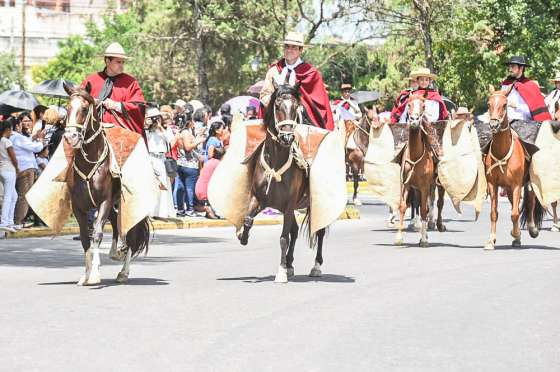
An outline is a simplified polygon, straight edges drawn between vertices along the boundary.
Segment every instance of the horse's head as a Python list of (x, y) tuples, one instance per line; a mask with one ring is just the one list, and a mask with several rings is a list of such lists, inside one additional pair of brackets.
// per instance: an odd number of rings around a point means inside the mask
[(507, 98), (511, 91), (514, 85), (510, 85), (508, 89), (504, 90), (500, 90), (496, 91), (493, 86), (490, 86), (490, 96), (488, 102), (488, 115), (490, 120), (489, 125), (492, 133), (497, 133), (500, 129), (507, 128), (507, 109), (508, 103)]
[(366, 114), (364, 115), (362, 120), (365, 124), (365, 129), (369, 132), (370, 128), (377, 129), (381, 127), (382, 125), (378, 114), (377, 109), (374, 105), (371, 109), (367, 109)]
[(64, 134), (64, 138), (71, 147), (76, 149), (81, 147), (84, 139), (84, 133), (87, 129), (88, 123), (94, 119), (96, 115), (94, 110), (95, 102), (94, 98), (90, 95), (91, 89), (89, 81), (84, 89), (78, 88), (73, 88), (65, 84), (64, 85), (65, 90), (69, 96), (69, 103), (67, 109), (67, 121)]
[(418, 129), (422, 124), (424, 117), (425, 106), (426, 94), (422, 95), (416, 94), (412, 94), (408, 100), (408, 112), (407, 123), (411, 129)]
[(272, 96), (265, 118), (265, 122), (270, 132), (276, 136), (280, 145), (287, 147), (291, 146), (295, 138), (295, 129), (298, 119), (298, 111), (300, 106), (299, 93), (299, 84), (288, 84), (278, 85), (274, 81), (275, 91)]

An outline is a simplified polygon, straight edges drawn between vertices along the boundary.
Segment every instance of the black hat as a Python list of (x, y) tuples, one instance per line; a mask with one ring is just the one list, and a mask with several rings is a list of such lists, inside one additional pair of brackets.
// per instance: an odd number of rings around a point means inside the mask
[(527, 59), (523, 56), (512, 56), (509, 61), (504, 64), (506, 65), (517, 64), (517, 65), (530, 67), (531, 66), (527, 61)]

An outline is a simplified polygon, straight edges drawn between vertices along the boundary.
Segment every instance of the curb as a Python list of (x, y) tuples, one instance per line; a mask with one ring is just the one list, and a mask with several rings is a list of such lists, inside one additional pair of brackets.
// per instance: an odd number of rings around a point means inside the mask
[[(178, 218), (167, 221), (157, 220), (151, 220), (153, 230), (191, 229), (196, 228), (223, 227), (234, 226), (226, 220), (211, 220), (202, 218), (190, 218)], [(24, 229), (16, 233), (8, 233), (7, 238), (13, 239), (47, 237), (52, 237), (52, 229), (45, 227), (38, 227)], [(254, 225), (277, 225), (282, 223), (283, 219), (281, 215), (272, 217), (257, 217), (254, 221)], [(349, 205), (341, 215), (338, 220), (356, 219), (360, 219), (360, 213), (358, 209), (353, 206)], [(75, 225), (68, 225), (63, 228), (59, 235), (77, 235), (79, 232), (79, 227)], [(107, 233), (112, 232), (110, 225), (105, 227), (104, 232)], [(303, 213), (296, 217), (299, 223), (303, 221)]]

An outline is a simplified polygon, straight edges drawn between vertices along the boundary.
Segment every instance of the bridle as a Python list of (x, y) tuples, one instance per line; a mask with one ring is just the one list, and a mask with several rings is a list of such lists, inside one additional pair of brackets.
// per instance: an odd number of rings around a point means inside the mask
[[(95, 208), (97, 207), (91, 191), (91, 187), (89, 182), (101, 165), (106, 159), (109, 153), (109, 145), (103, 133), (103, 125), (99, 122), (99, 128), (89, 137), (85, 139), (85, 133), (89, 127), (93, 127), (95, 121), (94, 112), (93, 110), (99, 108), (101, 102), (96, 108), (94, 104), (88, 102), (88, 112), (83, 124), (77, 123), (70, 123), (70, 115), (67, 115), (66, 128), (76, 128), (80, 130), (77, 132), (81, 139), (80, 151), (85, 161), (93, 166), (91, 170), (87, 175), (78, 168), (75, 161), (73, 163), (73, 168), (76, 172), (86, 183), (90, 199)], [(103, 152), (97, 160), (90, 160), (87, 155), (86, 151), (84, 150), (84, 146), (94, 141), (99, 135), (103, 135)], [(80, 94), (72, 94), (69, 99), (80, 97)]]
[[(277, 137), (284, 135), (291, 135), (294, 133), (293, 131), (294, 127), (302, 122), (301, 114), (298, 111), (298, 116), (300, 123), (295, 120), (291, 119), (286, 119), (278, 121), (277, 117), (276, 106), (276, 102), (273, 102), (273, 108), (274, 124), (278, 135), (277, 136), (272, 133), (267, 129), (272, 138), (277, 141)], [(285, 130), (281, 128), (285, 126), (291, 126), (292, 130)]]
[(507, 96), (502, 93), (498, 92), (495, 93), (491, 94), (490, 99), (495, 96), (500, 96), (505, 98), (506, 100), (506, 107), (503, 114), (500, 118), (496, 119), (490, 119), (489, 124), (490, 124), (490, 128), (493, 132), (497, 133), (506, 131), (510, 129), (510, 125), (508, 120), (505, 127), (501, 127), (507, 115)]

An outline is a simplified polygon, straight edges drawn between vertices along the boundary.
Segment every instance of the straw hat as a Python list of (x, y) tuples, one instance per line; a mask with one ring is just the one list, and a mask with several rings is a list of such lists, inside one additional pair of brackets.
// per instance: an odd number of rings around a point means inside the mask
[(115, 42), (112, 42), (106, 49), (103, 56), (106, 57), (113, 57), (125, 59), (131, 58), (127, 56), (123, 48), (119, 43)]
[(340, 87), (341, 90), (349, 90), (353, 89), (353, 87), (351, 83), (342, 83)]
[(412, 71), (410, 76), (412, 80), (413, 79), (420, 77), (428, 77), (433, 80), (435, 80), (437, 77), (438, 76), (432, 73), (431, 73), (430, 69), (426, 68), (419, 68), (419, 69)]
[(303, 47), (305, 46), (304, 41), (304, 37), (303, 33), (297, 32), (288, 32), (283, 42), (284, 45), (293, 45)]
[(559, 82), (560, 82), (560, 73), (557, 73), (555, 77), (554, 78), (549, 80), (549, 81), (554, 83)]
[[(452, 113), (452, 120), (451, 122), (453, 127), (459, 123), (460, 123), (466, 120), (470, 120), (471, 112), (465, 107), (459, 107), (457, 110)], [(461, 116), (463, 117), (458, 117)]]

